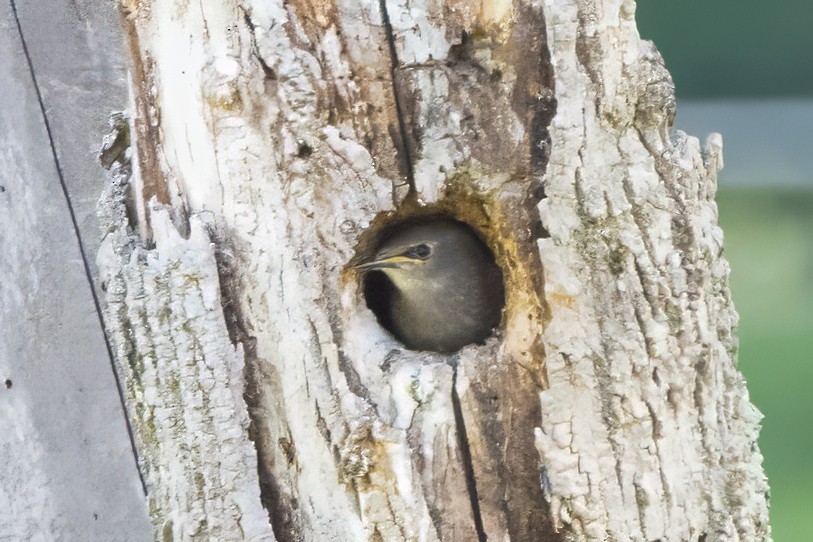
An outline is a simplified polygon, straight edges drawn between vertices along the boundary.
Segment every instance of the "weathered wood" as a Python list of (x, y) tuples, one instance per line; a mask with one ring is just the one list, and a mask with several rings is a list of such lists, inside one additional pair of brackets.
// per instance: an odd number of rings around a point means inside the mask
[(720, 136), (710, 136), (702, 153), (697, 139), (670, 130), (675, 113), (674, 86), (653, 44), (641, 41), (635, 26), (633, 1), (564, 2), (545, 2), (557, 93), (557, 114), (551, 125), (552, 151), (545, 180), (546, 196), (539, 209), (550, 238), (539, 241), (545, 276), (545, 287), (552, 318), (544, 330), (550, 388), (542, 394), (542, 425), (536, 436), (546, 487), (557, 527), (567, 526), (577, 539), (690, 540), (769, 540), (767, 486), (756, 441), (761, 415), (751, 404), (736, 362), (735, 315), (728, 286), (729, 265), (722, 256), (723, 238), (714, 201), (717, 173), (722, 165)]
[[(142, 471), (150, 483), (149, 502), (155, 540), (274, 540), (260, 502), (256, 451), (246, 437), (248, 415), (243, 396), (243, 351), (230, 343), (221, 305), (214, 254), (202, 223), (194, 218), (188, 239), (182, 239), (166, 214), (154, 213), (151, 218), (156, 249), (148, 251), (137, 246), (123, 224), (111, 222), (99, 256), (109, 264), (118, 261), (121, 272), (101, 274), (107, 295), (108, 331), (116, 349), (120, 373), (126, 375), (125, 386), (140, 443)], [(127, 185), (113, 184), (104, 204), (108, 209), (124, 206), (123, 195)], [(127, 214), (119, 207), (119, 221)]]
[[(111, 233), (101, 262), (111, 282), (109, 318), (146, 457), (156, 533), (172, 532), (176, 540), (207, 536), (209, 525), (224, 526), (217, 536), (230, 539), (226, 507), (208, 509), (209, 523), (186, 524), (183, 496), (204, 504), (217, 474), (216, 434), (189, 457), (178, 457), (177, 444), (214, 431), (211, 394), (241, 395), (243, 359), (250, 429), (228, 435), (246, 465), (249, 434), (256, 447), (263, 501), (276, 539), (389, 540), (629, 540), (767, 539), (766, 487), (755, 443), (758, 421), (732, 360), (734, 319), (712, 196), (720, 147), (712, 143), (704, 163), (695, 140), (669, 132), (675, 103), (671, 82), (656, 51), (636, 36), (633, 1), (589, 0), (472, 4), (465, 1), (202, 2), (123, 1), (135, 73), (134, 166), (133, 185), (103, 207)], [(474, 225), (493, 248), (506, 276), (507, 305), (497, 336), (449, 356), (406, 350), (382, 330), (365, 304), (350, 260), (374, 241), (377, 230), (402, 216), (445, 212)], [(205, 420), (189, 430), (154, 431), (151, 410), (171, 401), (179, 419)], [(222, 375), (214, 388), (197, 389), (185, 375), (195, 363)], [(251, 475), (217, 488), (217, 500), (251, 493)], [(175, 310), (162, 281), (144, 281), (155, 273), (171, 281), (185, 308), (208, 307), (206, 313)], [(219, 427), (244, 423), (238, 400), (218, 414)], [(161, 472), (201, 472), (200, 484), (189, 474), (166, 480)], [(210, 349), (177, 348), (207, 338)], [(211, 301), (219, 288), (224, 321)], [(168, 216), (187, 241), (168, 231)]]
[(92, 0), (49, 0), (48, 2), (16, 1), (16, 8), (46, 112), (62, 176), (71, 201), (84, 251), (89, 256), (91, 272), (96, 275), (95, 258), (100, 242), (96, 203), (106, 183), (104, 171), (98, 167), (97, 157), (101, 136), (105, 133), (111, 112), (127, 108), (127, 57), (125, 53), (123, 35), (115, 3)]
[[(41, 110), (14, 14), (8, 1), (0, 3), (0, 215), (0, 540), (146, 540), (149, 535), (148, 515), (106, 346)], [(84, 158), (95, 168), (95, 158), (89, 151)]]

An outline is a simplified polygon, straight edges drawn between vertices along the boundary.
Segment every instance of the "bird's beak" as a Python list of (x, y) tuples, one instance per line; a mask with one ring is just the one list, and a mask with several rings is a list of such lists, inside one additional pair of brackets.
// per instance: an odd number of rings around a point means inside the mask
[(412, 262), (415, 260), (401, 255), (395, 255), (393, 256), (381, 258), (373, 261), (360, 263), (353, 266), (354, 269), (365, 270), (385, 269), (392, 268), (401, 268), (403, 263)]

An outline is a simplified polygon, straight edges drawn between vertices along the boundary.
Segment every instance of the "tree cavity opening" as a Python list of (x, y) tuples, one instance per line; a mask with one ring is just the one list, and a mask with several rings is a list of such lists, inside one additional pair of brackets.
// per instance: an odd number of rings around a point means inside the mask
[(481, 344), (492, 335), (500, 323), (505, 302), (505, 289), (502, 271), (497, 263), (493, 252), (475, 228), (446, 214), (429, 214), (397, 220), (370, 232), (371, 237), (351, 264), (362, 276), (362, 290), (366, 305), (374, 314), (380, 324), (408, 349), (446, 353), (454, 352), (469, 344)]

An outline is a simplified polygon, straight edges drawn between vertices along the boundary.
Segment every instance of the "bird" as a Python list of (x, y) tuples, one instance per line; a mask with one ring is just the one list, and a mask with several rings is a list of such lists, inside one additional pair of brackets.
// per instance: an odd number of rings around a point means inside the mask
[(500, 322), (504, 303), (504, 289), (502, 272), (488, 246), (476, 235), (471, 227), (456, 220), (436, 219), (404, 225), (384, 238), (371, 257), (353, 266), (361, 272), (380, 271), (389, 279), (391, 295), (386, 303), (368, 301), (368, 306), (380, 307), (379, 321), (409, 349), (445, 353), (454, 352), (469, 344), (483, 342)]

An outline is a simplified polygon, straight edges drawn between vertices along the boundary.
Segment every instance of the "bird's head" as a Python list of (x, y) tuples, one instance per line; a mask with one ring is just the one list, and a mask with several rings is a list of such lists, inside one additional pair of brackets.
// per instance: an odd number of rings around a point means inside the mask
[(442, 237), (424, 227), (417, 231), (400, 232), (383, 243), (369, 259), (353, 266), (360, 271), (377, 270), (384, 272), (397, 284), (419, 280), (424, 280), (437, 272), (438, 250), (442, 251), (447, 248)]
[(466, 225), (450, 221), (432, 221), (406, 226), (386, 239), (371, 257), (353, 266), (359, 270), (379, 270), (387, 274), (397, 286), (402, 287), (415, 281), (439, 285), (446, 280), (464, 273), (466, 268), (479, 261), (484, 251), (483, 245)]
[(386, 278), (377, 274), (364, 277), (366, 302), (385, 327), (409, 348), (446, 352), (456, 350), (466, 344), (483, 340), (499, 322), (504, 301), (502, 274), (491, 251), (470, 226), (453, 220), (434, 219), (419, 223), (400, 224), (396, 231), (391, 230), (373, 252), (353, 266), (358, 271), (380, 271)]

